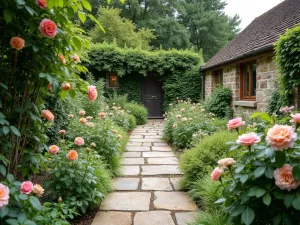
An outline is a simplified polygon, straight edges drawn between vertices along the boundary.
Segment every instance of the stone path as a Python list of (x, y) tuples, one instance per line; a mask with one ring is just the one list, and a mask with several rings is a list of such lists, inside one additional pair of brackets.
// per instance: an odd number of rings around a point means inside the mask
[(92, 225), (185, 225), (192, 221), (196, 214), (198, 209), (194, 202), (190, 200), (187, 194), (179, 190), (179, 181), (182, 174), (178, 168), (178, 161), (171, 149), (161, 138), (162, 136), (163, 120), (150, 120), (147, 124), (142, 126), (138, 126), (132, 133), (127, 148), (127, 152), (124, 153), (122, 162), (123, 166), (122, 171), (123, 175), (114, 181), (114, 192), (108, 195), (106, 199), (101, 203), (100, 209), (93, 221)]

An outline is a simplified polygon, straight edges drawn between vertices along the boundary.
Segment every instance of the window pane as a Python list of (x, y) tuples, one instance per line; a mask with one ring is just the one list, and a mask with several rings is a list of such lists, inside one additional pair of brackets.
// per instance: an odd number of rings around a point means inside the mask
[(244, 96), (249, 96), (249, 81), (250, 75), (249, 66), (245, 66), (244, 68), (243, 75), (243, 79), (244, 85), (243, 83), (244, 91)]
[(252, 67), (252, 81), (251, 94), (252, 96), (256, 96), (256, 64), (253, 64)]

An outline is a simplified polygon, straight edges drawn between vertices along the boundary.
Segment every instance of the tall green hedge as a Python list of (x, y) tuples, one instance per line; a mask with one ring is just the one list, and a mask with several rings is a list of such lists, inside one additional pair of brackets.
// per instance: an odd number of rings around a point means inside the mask
[(139, 49), (123, 48), (118, 47), (116, 44), (99, 43), (94, 45), (89, 53), (89, 63), (86, 65), (95, 76), (100, 75), (104, 77), (106, 72), (116, 72), (120, 78), (119, 83), (119, 88), (116, 90), (121, 94), (128, 94), (129, 100), (133, 100), (140, 104), (141, 100), (141, 82), (144, 75), (145, 77), (149, 71), (159, 76), (159, 80), (163, 81), (164, 101), (164, 105), (166, 106), (177, 98), (184, 99), (190, 98), (193, 101), (199, 101), (201, 94), (201, 77), (198, 71), (199, 67), (203, 64), (202, 52), (196, 53), (190, 50), (169, 50), (147, 51)]

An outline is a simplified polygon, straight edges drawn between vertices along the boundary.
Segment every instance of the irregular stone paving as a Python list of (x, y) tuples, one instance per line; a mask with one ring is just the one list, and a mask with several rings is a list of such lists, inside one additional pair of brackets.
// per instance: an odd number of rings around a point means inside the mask
[(114, 192), (108, 195), (106, 199), (101, 203), (100, 209), (93, 220), (92, 225), (186, 225), (191, 222), (196, 217), (198, 208), (185, 192), (180, 191), (179, 183), (182, 174), (178, 167), (178, 161), (171, 148), (162, 139), (163, 120), (150, 120), (147, 124), (142, 126), (138, 126), (132, 133), (127, 147), (127, 151), (123, 153), (122, 170), (121, 168), (122, 175), (114, 180)]

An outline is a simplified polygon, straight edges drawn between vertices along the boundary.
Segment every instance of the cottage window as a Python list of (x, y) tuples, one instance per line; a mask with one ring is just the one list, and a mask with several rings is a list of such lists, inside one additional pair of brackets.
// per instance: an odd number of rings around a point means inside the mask
[(255, 63), (248, 63), (246, 64), (242, 64), (241, 67), (241, 93), (241, 99), (244, 100), (256, 100), (256, 76), (257, 72), (256, 71), (256, 67), (257, 67)]
[(118, 88), (119, 86), (119, 81), (118, 77), (116, 73), (110, 73), (108, 74), (107, 75), (107, 84), (108, 88)]
[(220, 86), (224, 85), (223, 84), (223, 70), (221, 69), (222, 70), (218, 70), (214, 71), (214, 73), (215, 83), (217, 87)]

